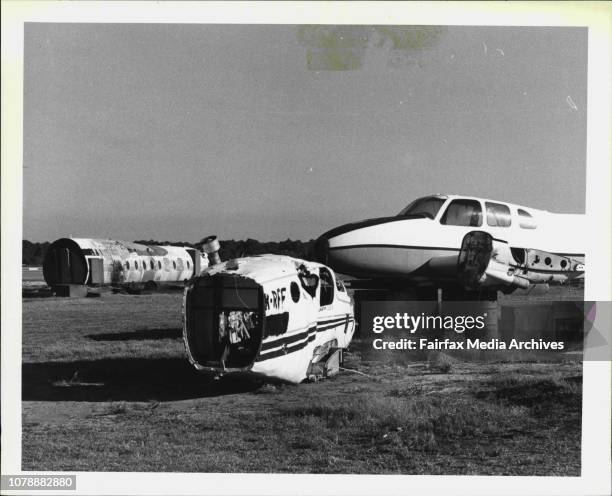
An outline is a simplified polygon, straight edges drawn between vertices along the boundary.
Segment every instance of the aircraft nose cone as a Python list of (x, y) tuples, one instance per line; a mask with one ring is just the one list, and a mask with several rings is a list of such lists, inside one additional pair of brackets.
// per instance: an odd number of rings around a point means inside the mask
[(328, 264), (329, 252), (329, 239), (325, 235), (321, 235), (315, 242), (314, 249), (314, 256), (316, 261), (323, 264)]

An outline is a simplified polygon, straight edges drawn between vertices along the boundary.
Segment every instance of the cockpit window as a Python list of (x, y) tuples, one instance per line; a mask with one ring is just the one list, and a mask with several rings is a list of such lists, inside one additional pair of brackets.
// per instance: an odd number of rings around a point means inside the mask
[(325, 268), (321, 268), (319, 276), (320, 276), (320, 306), (324, 306), (329, 305), (333, 303), (334, 295), (334, 283), (333, 278), (330, 272)]
[(482, 210), (479, 202), (475, 200), (458, 199), (452, 201), (441, 218), (441, 223), (447, 225), (478, 227), (482, 225)]
[(411, 203), (398, 214), (398, 216), (413, 215), (424, 215), (433, 219), (437, 214), (445, 200), (437, 197), (426, 197), (415, 200)]
[(509, 227), (511, 224), (511, 216), (509, 207), (506, 205), (497, 203), (489, 202), (485, 202), (486, 210), (487, 224), (492, 227)]

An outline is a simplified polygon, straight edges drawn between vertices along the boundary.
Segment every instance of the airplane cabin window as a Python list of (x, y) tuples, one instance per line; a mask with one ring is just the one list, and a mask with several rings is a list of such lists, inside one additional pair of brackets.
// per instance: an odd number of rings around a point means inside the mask
[(536, 229), (537, 225), (534, 219), (529, 213), (522, 209), (518, 209), (519, 221), (519, 226), (524, 229)]
[(416, 200), (410, 204), (398, 214), (398, 216), (413, 215), (424, 215), (433, 219), (437, 214), (445, 200), (437, 197), (424, 197)]
[(161, 261), (158, 261), (158, 269), (161, 270), (162, 268), (162, 266)]
[(126, 269), (129, 270), (130, 268), (130, 266), (129, 261), (126, 261)]
[(136, 261), (134, 262), (135, 268), (136, 269), (138, 269), (138, 262)]
[(177, 266), (176, 261), (171, 262), (173, 263), (173, 267), (176, 271)]
[(190, 267), (190, 263), (188, 260), (186, 263), (187, 269), (191, 268)]
[(151, 270), (154, 270), (154, 263), (152, 259), (150, 262), (150, 266)]
[(329, 305), (333, 302), (334, 296), (334, 285), (333, 278), (330, 272), (324, 268), (320, 268), (320, 306), (324, 306)]
[(487, 224), (492, 227), (509, 227), (511, 224), (511, 216), (509, 207), (503, 204), (489, 202), (485, 202), (486, 210)]
[(482, 225), (482, 211), (480, 203), (476, 200), (460, 199), (452, 201), (441, 218), (440, 222), (445, 225), (465, 226), (474, 227), (478, 227)]

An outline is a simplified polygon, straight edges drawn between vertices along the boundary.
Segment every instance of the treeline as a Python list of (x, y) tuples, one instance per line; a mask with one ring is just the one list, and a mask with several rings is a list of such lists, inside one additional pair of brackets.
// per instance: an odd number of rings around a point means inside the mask
[[(219, 253), (222, 260), (269, 253), (290, 256), (307, 260), (314, 260), (314, 240), (310, 240), (306, 242), (288, 239), (280, 242), (261, 242), (250, 238), (246, 240), (221, 240), (220, 243), (221, 248)], [(182, 246), (199, 247), (199, 243), (161, 241), (151, 240), (138, 240), (134, 243), (157, 245), (163, 245)]]
[[(285, 255), (308, 260), (313, 260), (314, 239), (306, 242), (287, 239), (288, 240), (277, 242), (260, 242), (254, 239), (240, 240), (232, 240), (220, 240), (221, 247), (220, 252), (220, 256), (222, 260), (267, 253)], [(50, 244), (49, 242), (37, 243), (24, 240), (22, 243), (22, 248), (23, 264), (34, 266), (42, 265), (46, 251)], [(136, 240), (134, 243), (156, 245), (162, 245), (185, 246), (196, 247), (197, 243), (148, 240)]]
[(43, 265), (42, 264), (46, 251), (50, 244), (49, 242), (37, 243), (24, 240), (22, 242), (22, 263), (26, 265), (33, 266)]

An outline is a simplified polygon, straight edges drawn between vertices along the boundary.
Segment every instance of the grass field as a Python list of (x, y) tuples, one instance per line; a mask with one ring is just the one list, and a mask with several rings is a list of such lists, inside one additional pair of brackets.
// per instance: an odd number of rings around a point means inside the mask
[(56, 298), (26, 299), (23, 303), (23, 470), (356, 473), (546, 475), (579, 476), (580, 470), (582, 362), (561, 359), (546, 363), (492, 362), (481, 364), (447, 360), (444, 355), (432, 355), (423, 360), (403, 364), (364, 360), (366, 343), (356, 341), (344, 364), (347, 369), (334, 379), (301, 385), (261, 384), (230, 378), (212, 380), (196, 374), (185, 360), (181, 335), (181, 293), (138, 295), (106, 294), (99, 298), (67, 299)]

